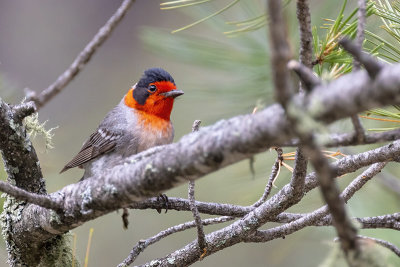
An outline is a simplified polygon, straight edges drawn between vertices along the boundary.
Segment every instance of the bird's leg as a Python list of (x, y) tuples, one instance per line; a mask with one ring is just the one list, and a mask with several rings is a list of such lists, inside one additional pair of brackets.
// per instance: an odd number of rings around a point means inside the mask
[(129, 220), (128, 219), (129, 213), (127, 208), (123, 208), (123, 212), (121, 218), (122, 216), (123, 227), (125, 230), (128, 229)]
[[(164, 194), (159, 194), (161, 195), (157, 196), (157, 201), (161, 203), (163, 207), (164, 209), (165, 207), (165, 213), (167, 213), (168, 209), (168, 197)], [(162, 208), (158, 208), (156, 209), (158, 213), (161, 213)]]

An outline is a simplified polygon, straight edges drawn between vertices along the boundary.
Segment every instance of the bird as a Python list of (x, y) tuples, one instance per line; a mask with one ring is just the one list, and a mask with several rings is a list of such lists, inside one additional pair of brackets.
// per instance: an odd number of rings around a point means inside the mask
[(81, 180), (94, 176), (100, 175), (103, 171), (111, 168), (127, 157), (136, 154), (152, 147), (172, 143), (174, 136), (174, 130), (170, 117), (175, 98), (184, 94), (183, 90), (178, 90), (174, 80), (168, 72), (161, 68), (151, 68), (146, 70), (140, 79), (124, 96), (117, 106), (108, 113), (98, 127), (83, 145), (81, 149), (75, 157), (64, 166), (60, 173), (62, 173), (71, 168), (77, 167), (85, 169), (84, 174)]

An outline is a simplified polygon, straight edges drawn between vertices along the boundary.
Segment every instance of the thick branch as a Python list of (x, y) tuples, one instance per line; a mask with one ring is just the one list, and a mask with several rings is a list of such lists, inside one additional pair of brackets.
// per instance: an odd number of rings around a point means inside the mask
[(42, 107), (50, 100), (64, 89), (75, 77), (83, 68), (90, 60), (93, 55), (96, 51), (104, 42), (110, 36), (112, 32), (125, 15), (131, 5), (135, 0), (124, 0), (120, 7), (119, 7), (115, 13), (106, 23), (97, 33), (93, 38), (79, 54), (75, 59), (68, 69), (62, 74), (58, 77), (56, 81), (38, 95), (30, 95), (28, 100), (31, 100), (35, 102), (37, 109), (39, 109)]
[(26, 133), (25, 127), (22, 124), (23, 117), (34, 111), (34, 106), (30, 103), (22, 104), (12, 108), (0, 99), (0, 150), (1, 150), (5, 168), (8, 176), (8, 181), (14, 184), (21, 189), (36, 193), (45, 193), (44, 182), (36, 153)]

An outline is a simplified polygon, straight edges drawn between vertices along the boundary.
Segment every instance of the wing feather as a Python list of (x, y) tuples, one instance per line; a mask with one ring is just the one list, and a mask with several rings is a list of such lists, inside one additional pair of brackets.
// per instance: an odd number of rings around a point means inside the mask
[(94, 132), (84, 144), (78, 154), (69, 162), (63, 168), (60, 173), (61, 173), (71, 168), (77, 167), (82, 165), (90, 161), (103, 154), (111, 152), (115, 148), (116, 144), (116, 140), (121, 137), (121, 133), (117, 133), (109, 131), (103, 128), (99, 128), (96, 132)]

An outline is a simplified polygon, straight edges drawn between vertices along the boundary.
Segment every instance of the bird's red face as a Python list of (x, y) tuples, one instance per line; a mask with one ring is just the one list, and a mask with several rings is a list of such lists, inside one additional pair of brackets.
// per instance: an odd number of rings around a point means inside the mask
[(143, 111), (146, 115), (152, 115), (168, 121), (170, 120), (170, 116), (175, 98), (183, 94), (183, 91), (175, 89), (177, 88), (171, 76), (165, 71), (161, 69), (148, 69), (142, 78), (133, 88), (129, 90), (125, 97), (125, 103), (127, 106), (139, 111)]

